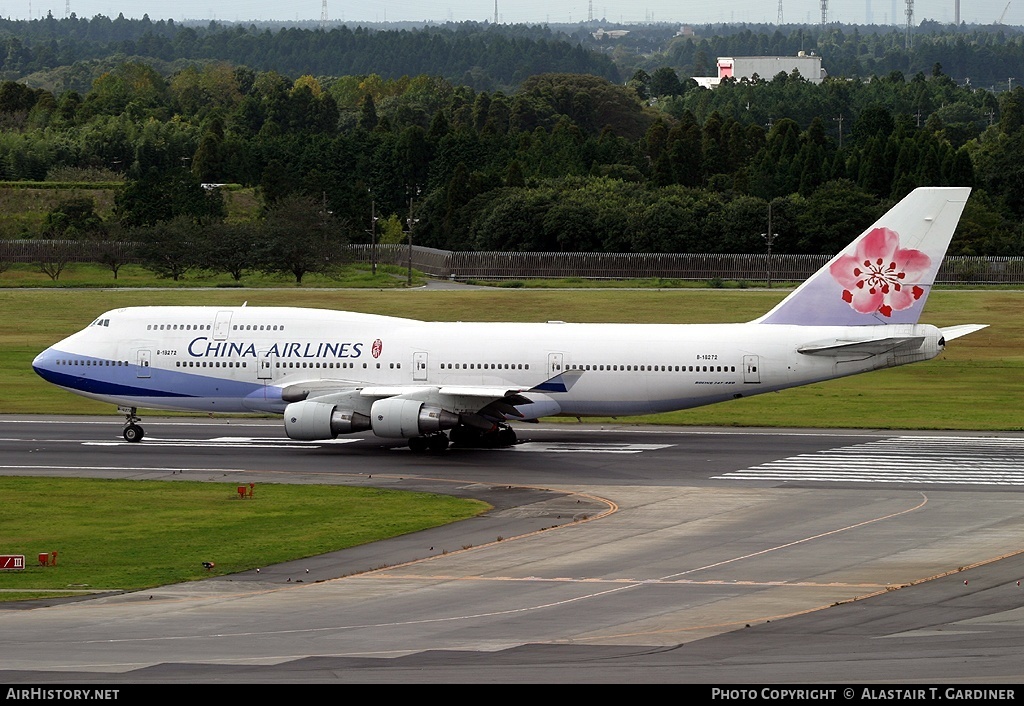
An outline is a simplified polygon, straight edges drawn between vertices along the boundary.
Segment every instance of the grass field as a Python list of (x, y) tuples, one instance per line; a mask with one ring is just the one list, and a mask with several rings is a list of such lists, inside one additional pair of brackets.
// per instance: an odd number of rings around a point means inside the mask
[[(266, 484), (257, 484), (251, 498), (241, 499), (235, 490), (240, 481), (218, 483), (0, 477), (0, 497), (4, 497), (4, 512), (0, 514), (0, 536), (5, 554), (25, 554), (26, 570), (0, 572), (0, 602), (60, 595), (65, 591), (133, 590), (226, 574), (333, 551), (472, 517), (490, 508), (485, 503), (441, 495), (354, 487)], [(55, 566), (40, 566), (37, 555), (57, 552)], [(202, 564), (208, 561), (215, 565), (208, 571)]]

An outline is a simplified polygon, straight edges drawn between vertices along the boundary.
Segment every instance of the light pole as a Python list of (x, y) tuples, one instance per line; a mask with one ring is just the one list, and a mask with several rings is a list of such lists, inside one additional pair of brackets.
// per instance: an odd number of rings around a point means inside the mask
[[(412, 218), (413, 210), (414, 197), (410, 195), (409, 206), (406, 222), (407, 226), (408, 248), (407, 255), (407, 286), (411, 286), (412, 282), (412, 256), (413, 252), (412, 247), (412, 233), (414, 224), (418, 223), (419, 219)], [(414, 194), (419, 195), (419, 187), (416, 187)]]
[(772, 283), (772, 247), (774, 239), (777, 237), (777, 233), (772, 232), (772, 205), (769, 200), (768, 209), (768, 232), (760, 234), (765, 239), (767, 246), (767, 288), (771, 289)]
[(407, 286), (411, 286), (412, 282), (412, 266), (413, 242), (412, 233), (414, 225), (419, 222), (419, 219), (408, 217), (406, 221), (407, 225), (408, 249), (407, 259), (408, 263), (407, 280)]
[(377, 262), (376, 253), (376, 248), (375, 225), (377, 218), (375, 214), (375, 200), (371, 197), (371, 213), (370, 228), (368, 232), (371, 236), (371, 272), (374, 277), (376, 274), (376, 266)]

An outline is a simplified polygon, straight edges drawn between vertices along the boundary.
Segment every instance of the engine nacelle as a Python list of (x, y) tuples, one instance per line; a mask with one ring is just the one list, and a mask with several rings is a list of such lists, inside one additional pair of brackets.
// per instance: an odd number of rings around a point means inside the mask
[(368, 416), (349, 409), (340, 409), (337, 405), (309, 400), (289, 404), (285, 409), (284, 415), (285, 429), (289, 438), (297, 440), (317, 440), (332, 439), (339, 435), (362, 431), (372, 428)]
[(378, 436), (396, 438), (410, 438), (437, 432), (457, 426), (459, 422), (459, 415), (437, 407), (429, 406), (418, 400), (395, 398), (388, 398), (374, 402), (371, 408), (370, 421), (374, 433)]

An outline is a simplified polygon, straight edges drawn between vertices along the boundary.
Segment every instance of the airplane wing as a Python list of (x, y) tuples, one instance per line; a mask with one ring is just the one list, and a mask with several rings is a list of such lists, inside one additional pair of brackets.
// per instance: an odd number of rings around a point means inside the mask
[(359, 384), (353, 381), (338, 379), (308, 379), (310, 380), (294, 381), (282, 386), (281, 396), (283, 401), (290, 403), (299, 401), (344, 393), (350, 393), (360, 388)]
[(533, 386), (443, 385), (387, 385), (361, 386), (353, 381), (339, 380), (313, 380), (293, 383), (283, 388), (282, 397), (287, 403), (308, 400), (334, 404), (347, 402), (354, 408), (368, 408), (374, 401), (389, 398), (413, 400), (433, 405), (462, 415), (464, 423), (485, 428), (496, 422), (512, 419), (530, 420), (559, 413), (561, 408), (549, 393), (568, 392), (583, 373), (579, 370), (568, 370)]

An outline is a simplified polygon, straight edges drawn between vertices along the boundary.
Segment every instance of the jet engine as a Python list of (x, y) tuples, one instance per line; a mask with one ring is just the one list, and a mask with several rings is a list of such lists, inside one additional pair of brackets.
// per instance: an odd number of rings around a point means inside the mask
[(371, 408), (370, 421), (374, 433), (379, 436), (397, 438), (410, 438), (434, 433), (457, 426), (459, 422), (459, 415), (437, 407), (427, 405), (421, 401), (401, 398), (386, 398), (374, 402)]
[(321, 440), (334, 438), (339, 435), (363, 431), (371, 428), (370, 420), (366, 415), (349, 409), (344, 409), (334, 404), (307, 400), (289, 404), (285, 409), (284, 415), (285, 429), (289, 438), (297, 440)]

